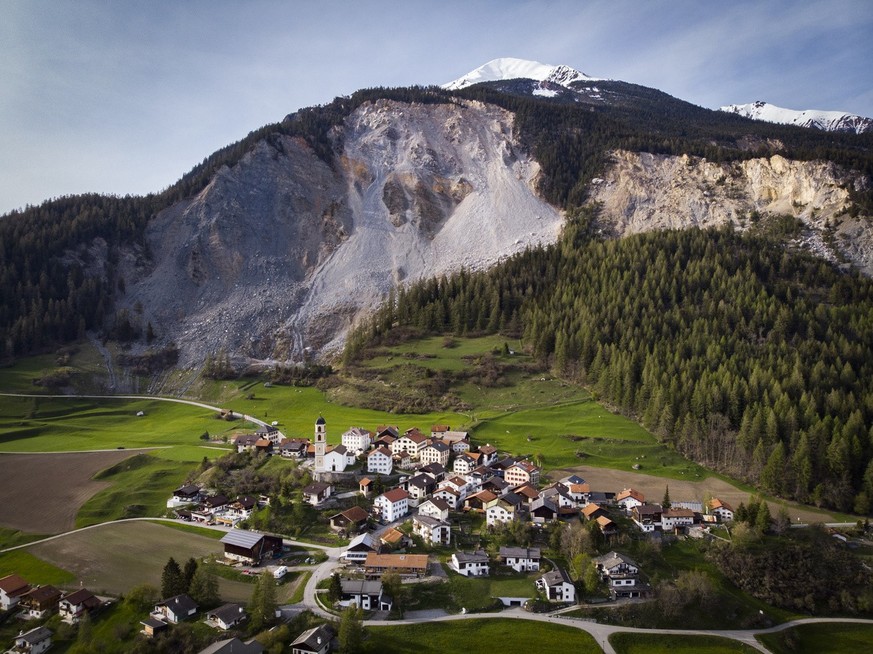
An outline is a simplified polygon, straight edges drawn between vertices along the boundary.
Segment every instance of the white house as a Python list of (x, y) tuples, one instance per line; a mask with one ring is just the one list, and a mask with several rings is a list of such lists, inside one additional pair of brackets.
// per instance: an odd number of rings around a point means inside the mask
[(420, 460), (424, 465), (436, 463), (447, 467), (451, 451), (450, 447), (441, 441), (436, 441), (422, 449), (419, 455)]
[(61, 599), (58, 606), (60, 616), (62, 620), (70, 624), (74, 624), (78, 623), (84, 613), (89, 612), (100, 607), (103, 602), (91, 592), (86, 589), (82, 588), (68, 594)]
[(341, 558), (349, 563), (363, 564), (366, 560), (367, 556), (370, 552), (379, 552), (379, 544), (370, 533), (365, 532), (352, 539), (345, 551), (342, 553)]
[(229, 603), (221, 606), (207, 613), (206, 618), (206, 623), (211, 627), (226, 631), (242, 623), (248, 618), (244, 608), (239, 604)]
[(469, 437), (469, 432), (447, 430), (447, 431), (437, 433), (433, 433), (433, 435), (443, 442), (450, 446), (450, 447), (454, 453), (459, 453), (467, 451), (470, 449)]
[(471, 553), (465, 552), (455, 552), (451, 558), (450, 564), (453, 569), (460, 574), (468, 577), (473, 576), (488, 576), (489, 572), (489, 560), (487, 555), (482, 549)]
[(0, 609), (7, 611), (18, 604), (20, 597), (29, 591), (32, 587), (23, 578), (16, 574), (10, 574), (0, 579)]
[(615, 503), (628, 513), (632, 511), (633, 508), (645, 504), (645, 498), (643, 494), (631, 488), (628, 488), (621, 491), (615, 498)]
[(377, 580), (345, 579), (341, 579), (342, 596), (339, 604), (346, 607), (355, 606), (365, 610), (377, 610), (386, 611), (391, 609), (391, 600), (383, 595), (383, 586), (381, 581)]
[(544, 592), (548, 600), (553, 601), (573, 603), (576, 601), (575, 588), (566, 572), (560, 568), (556, 569), (546, 573), (536, 581), (537, 588)]
[(734, 520), (734, 511), (731, 505), (717, 498), (713, 498), (709, 503), (709, 510), (714, 515), (722, 522), (728, 522)]
[(332, 495), (332, 487), (329, 483), (323, 482), (312, 482), (302, 490), (303, 501), (316, 506), (326, 501)]
[(187, 594), (182, 594), (164, 600), (155, 605), (152, 615), (156, 619), (175, 624), (184, 620), (196, 614), (198, 606)]
[(413, 516), (413, 533), (421, 537), (424, 542), (428, 544), (444, 545), (447, 546), (450, 542), (450, 525), (445, 521), (426, 515), (417, 514)]
[(518, 518), (520, 514), (521, 508), (524, 503), (522, 497), (514, 493), (508, 493), (497, 500), (496, 504), (489, 507), (485, 510), (486, 522), (486, 526), (493, 526), (509, 522)]
[(682, 528), (693, 525), (694, 519), (694, 511), (682, 508), (672, 508), (663, 512), (661, 518), (661, 526), (663, 531), (671, 531), (678, 528)]
[(333, 629), (327, 624), (322, 625), (308, 630), (302, 633), (291, 645), (292, 654), (327, 654), (330, 650), (330, 644), (334, 636)]
[(52, 644), (52, 631), (45, 627), (40, 626), (20, 634), (15, 639), (15, 643), (14, 647), (10, 652), (25, 654), (40, 654), (50, 648)]
[(446, 501), (436, 498), (431, 498), (421, 503), (418, 507), (418, 514), (423, 515), (443, 521), (449, 520), (448, 519), (450, 507)]
[(409, 511), (409, 494), (404, 490), (400, 488), (396, 488), (386, 492), (374, 499), (374, 508), (383, 522), (388, 523), (392, 522), (406, 515)]
[(499, 555), (504, 564), (512, 568), (517, 572), (525, 572), (538, 571), (540, 567), (541, 556), (541, 552), (540, 548), (533, 548), (511, 547), (502, 546), (499, 551)]
[(409, 502), (411, 507), (415, 507), (428, 498), (435, 488), (436, 484), (432, 477), (424, 473), (420, 473), (402, 482), (400, 486), (409, 492)]
[(496, 462), (497, 458), (497, 449), (489, 444), (477, 448), (480, 455), (479, 463), (480, 465), (489, 466)]
[(417, 431), (410, 430), (392, 443), (390, 447), (392, 454), (398, 454), (403, 451), (407, 451), (412, 459), (418, 459), (421, 451), (430, 443), (429, 438)]
[(456, 456), (452, 468), (453, 472), (459, 475), (465, 475), (470, 473), (473, 469), (477, 467), (477, 462), (467, 454), (465, 453)]
[(369, 450), (374, 436), (371, 432), (360, 427), (352, 427), (341, 435), (341, 444), (350, 452), (359, 455)]
[(381, 447), (369, 452), (367, 459), (367, 472), (385, 475), (390, 475), (393, 469), (392, 454), (387, 448)]
[(462, 503), (461, 496), (453, 487), (445, 486), (437, 489), (433, 494), (431, 499), (438, 499), (444, 502), (453, 510), (457, 510)]
[(638, 577), (640, 571), (638, 565), (630, 558), (622, 554), (612, 551), (607, 554), (592, 560), (602, 577), (609, 585), (610, 596), (614, 599), (640, 597), (648, 592), (649, 586), (641, 582)]
[(529, 483), (535, 486), (539, 483), (539, 469), (535, 465), (528, 461), (517, 461), (505, 470), (504, 479), (513, 486), (517, 486), (525, 483)]

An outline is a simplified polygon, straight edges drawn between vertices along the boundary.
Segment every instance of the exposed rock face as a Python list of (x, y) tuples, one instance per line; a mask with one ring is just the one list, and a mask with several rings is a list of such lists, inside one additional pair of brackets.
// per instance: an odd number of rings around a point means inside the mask
[(750, 226), (753, 212), (790, 215), (800, 218), (809, 228), (803, 239), (803, 245), (820, 255), (834, 260), (844, 257), (868, 275), (873, 274), (873, 225), (868, 218), (851, 219), (846, 212), (851, 205), (848, 188), (868, 181), (847, 173), (830, 162), (804, 162), (788, 160), (779, 155), (731, 163), (715, 163), (689, 156), (666, 156), (620, 151), (612, 154), (612, 164), (604, 178), (593, 181), (590, 199), (602, 204), (602, 219), (619, 235), (666, 228), (679, 229), (694, 226), (704, 227), (731, 223), (740, 228)]
[(474, 102), (463, 105), (414, 105), (381, 101), (363, 106), (348, 118), (340, 135), (343, 148), (335, 170), (320, 160), (304, 142), (287, 137), (260, 143), (231, 169), (222, 169), (199, 195), (162, 212), (147, 227), (152, 264), (144, 269), (141, 257), (128, 256), (123, 259), (128, 304), (144, 306), (143, 320), (151, 320), (162, 338), (180, 345), (182, 365), (193, 365), (218, 348), (258, 359), (301, 359), (306, 348), (319, 352), (339, 348), (348, 327), (382, 299), (392, 285), (461, 268), (485, 266), (528, 245), (556, 241), (562, 221), (559, 212), (538, 198), (532, 188), (539, 166), (517, 148), (510, 113)]

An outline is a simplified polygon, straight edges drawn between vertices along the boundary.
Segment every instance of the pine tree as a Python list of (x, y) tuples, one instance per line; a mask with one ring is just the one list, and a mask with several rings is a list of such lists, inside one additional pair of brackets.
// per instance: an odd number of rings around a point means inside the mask
[(330, 585), (328, 592), (328, 598), (331, 603), (336, 603), (342, 599), (342, 586), (340, 578), (338, 574), (332, 574)]
[(198, 563), (193, 557), (189, 558), (184, 567), (183, 574), (185, 582), (185, 592), (189, 592), (191, 583), (198, 568)]
[(162, 597), (166, 599), (186, 592), (186, 586), (184, 577), (178, 564), (173, 557), (170, 557), (162, 572), (161, 587)]
[(219, 587), (217, 577), (207, 570), (206, 566), (198, 566), (192, 578), (188, 593), (198, 604), (205, 608), (213, 607), (220, 603)]
[(362, 617), (363, 611), (355, 606), (349, 606), (341, 614), (338, 636), (340, 654), (356, 654), (360, 649), (361, 643), (363, 639), (363, 626)]
[(672, 506), (670, 498), (669, 489), (669, 485), (665, 486), (665, 491), (662, 502), (662, 508), (665, 510), (669, 510)]
[(261, 630), (272, 622), (275, 618), (275, 611), (277, 607), (275, 581), (273, 575), (268, 571), (264, 571), (259, 577), (255, 585), (249, 606), (251, 615), (251, 625), (252, 631), (256, 632)]

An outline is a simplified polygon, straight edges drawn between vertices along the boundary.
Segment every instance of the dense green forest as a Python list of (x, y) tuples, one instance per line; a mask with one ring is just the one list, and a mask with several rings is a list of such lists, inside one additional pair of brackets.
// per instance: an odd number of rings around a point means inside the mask
[(607, 403), (636, 418), (667, 443), (694, 460), (759, 485), (770, 493), (864, 514), (870, 513), (873, 481), (873, 282), (859, 275), (841, 272), (826, 261), (784, 248), (785, 237), (798, 227), (792, 218), (773, 218), (742, 234), (728, 228), (656, 232), (615, 240), (596, 239), (596, 209), (575, 210), (558, 245), (524, 252), (488, 272), (461, 272), (453, 276), (420, 282), (391, 297), (370, 322), (350, 337), (345, 357), (351, 360), (398, 328), (422, 333), (501, 333), (522, 337), (527, 347), (561, 375), (588, 385)]
[[(262, 139), (281, 150), (280, 135), (303, 138), (323, 160), (333, 165), (342, 146), (341, 130), (336, 129), (350, 113), (366, 102), (384, 98), (400, 102), (441, 103), (476, 100), (497, 104), (514, 113), (520, 138), (542, 164), (541, 191), (546, 199), (562, 208), (582, 204), (589, 180), (604, 168), (607, 151), (617, 148), (660, 153), (701, 155), (713, 160), (741, 159), (776, 152), (798, 159), (824, 158), (867, 175), (873, 174), (873, 135), (846, 135), (754, 122), (720, 112), (708, 111), (649, 88), (618, 82), (598, 83), (609, 96), (608, 103), (582, 100), (569, 102), (517, 95), (486, 84), (451, 93), (437, 88), (366, 89), (324, 105), (300, 110), (279, 122), (251, 132), (247, 137), (210, 155), (170, 188), (158, 194), (138, 198), (85, 195), (60, 198), (0, 217), (0, 357), (10, 358), (39, 351), (81, 338), (85, 330), (102, 330), (107, 334), (127, 334), (124, 316), (115, 315), (114, 300), (126, 284), (117, 271), (119, 249), (139, 245), (139, 256), (149, 259), (145, 228), (153, 214), (201, 191), (221, 167), (234, 165)], [(873, 190), (855, 193), (853, 210), (871, 214)], [(132, 332), (130, 338), (146, 337)]]

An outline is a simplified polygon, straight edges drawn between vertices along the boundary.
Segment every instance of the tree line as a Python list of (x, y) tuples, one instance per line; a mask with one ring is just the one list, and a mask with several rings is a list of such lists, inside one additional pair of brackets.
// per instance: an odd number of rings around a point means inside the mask
[(463, 272), (399, 289), (348, 341), (345, 357), (350, 362), (397, 329), (414, 329), (417, 333), (466, 335), (492, 333), (521, 336), (526, 347), (556, 373), (589, 386), (600, 399), (636, 419), (667, 444), (697, 462), (759, 485), (770, 493), (862, 514), (870, 514), (873, 484), (873, 282), (855, 273), (841, 271), (823, 260), (785, 248), (778, 236), (792, 219), (775, 219), (775, 228), (738, 233), (729, 228), (656, 232), (615, 240), (597, 239), (595, 208), (572, 211), (561, 241), (552, 247), (528, 250), (487, 272)]

